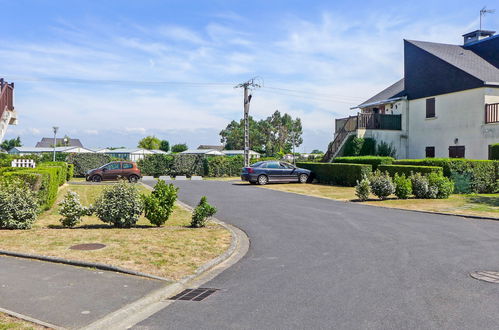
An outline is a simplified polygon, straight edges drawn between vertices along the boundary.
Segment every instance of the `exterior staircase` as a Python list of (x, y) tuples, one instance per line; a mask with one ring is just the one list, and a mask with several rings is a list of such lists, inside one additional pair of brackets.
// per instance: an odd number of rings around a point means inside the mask
[(4, 136), (9, 125), (17, 125), (17, 114), (14, 108), (13, 101), (13, 96), (14, 84), (12, 83), (10, 84), (4, 81), (3, 77), (0, 81), (0, 142), (2, 142)]
[(333, 141), (329, 144), (328, 149), (324, 156), (322, 160), (324, 162), (330, 162), (338, 153), (340, 151), (350, 135), (355, 134), (358, 127), (358, 116), (350, 116), (343, 121), (343, 124), (339, 130), (335, 133), (335, 137)]

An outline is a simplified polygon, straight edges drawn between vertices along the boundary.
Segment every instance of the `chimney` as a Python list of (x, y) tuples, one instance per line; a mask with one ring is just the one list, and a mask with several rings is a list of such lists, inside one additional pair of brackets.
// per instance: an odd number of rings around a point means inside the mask
[(496, 31), (481, 30), (477, 30), (463, 35), (464, 41), (464, 45), (466, 45), (470, 43), (482, 40), (490, 37), (494, 35)]

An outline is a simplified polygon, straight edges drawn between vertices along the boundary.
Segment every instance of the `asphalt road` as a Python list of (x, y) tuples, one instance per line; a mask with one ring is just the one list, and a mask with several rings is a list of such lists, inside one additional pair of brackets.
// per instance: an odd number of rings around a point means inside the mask
[(60, 264), (9, 257), (0, 257), (0, 307), (12, 311), (64, 328), (79, 328), (85, 326), (165, 285), (164, 282), (139, 277)]
[(499, 285), (479, 281), (471, 278), (469, 272), (477, 270), (499, 270), (499, 222), (467, 219), (459, 217), (433, 215), (387, 209), (285, 193), (247, 185), (236, 185), (229, 182), (196, 181), (175, 182), (180, 188), (180, 200), (194, 206), (204, 194), (218, 209), (217, 217), (244, 230), (251, 240), (250, 250), (243, 260), (203, 286), (221, 290), (201, 302), (177, 301), (135, 327), (139, 329), (497, 329), (499, 322)]

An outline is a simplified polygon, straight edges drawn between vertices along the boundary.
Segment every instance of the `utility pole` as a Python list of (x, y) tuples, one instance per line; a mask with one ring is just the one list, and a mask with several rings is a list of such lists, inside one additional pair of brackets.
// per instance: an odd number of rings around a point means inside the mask
[(53, 129), (54, 134), (53, 151), (53, 160), (55, 163), (56, 159), (56, 136), (58, 129), (59, 128), (54, 126)]
[(244, 167), (249, 167), (250, 163), (249, 146), (249, 110), (250, 102), (253, 96), (249, 93), (249, 89), (250, 90), (262, 87), (254, 81), (257, 78), (252, 78), (246, 82), (239, 84), (233, 88), (244, 88), (244, 147)]

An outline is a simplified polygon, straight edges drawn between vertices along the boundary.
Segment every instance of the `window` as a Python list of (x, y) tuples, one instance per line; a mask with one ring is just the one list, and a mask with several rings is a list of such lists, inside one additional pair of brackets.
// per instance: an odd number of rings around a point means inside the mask
[(267, 168), (276, 169), (280, 168), (280, 166), (278, 162), (271, 162), (267, 164)]
[(129, 169), (133, 168), (133, 164), (127, 163), (123, 163), (123, 169)]
[(112, 164), (108, 164), (105, 168), (108, 170), (116, 170), (120, 169), (120, 163), (110, 163)]
[(427, 158), (434, 158), (435, 156), (435, 147), (433, 146), (429, 146), (425, 148), (425, 153)]
[(428, 98), (430, 99), (426, 99), (426, 118), (434, 118), (435, 116), (435, 98)]
[(465, 146), (450, 146), (449, 149), (449, 158), (465, 158)]

